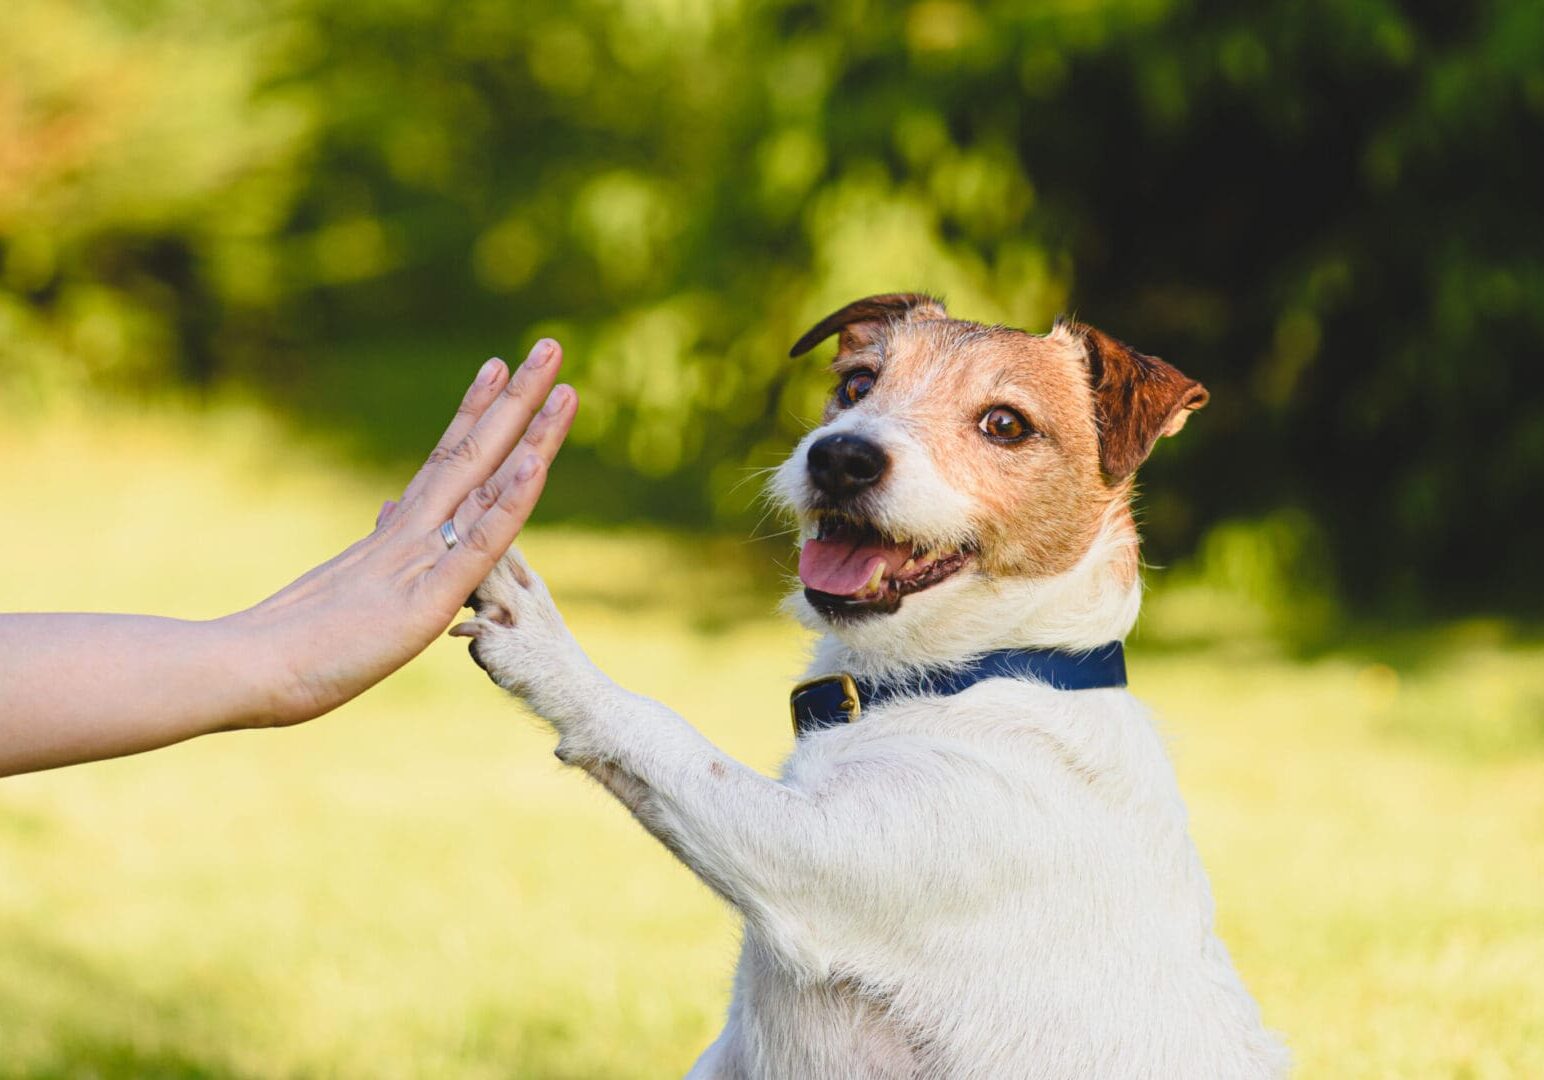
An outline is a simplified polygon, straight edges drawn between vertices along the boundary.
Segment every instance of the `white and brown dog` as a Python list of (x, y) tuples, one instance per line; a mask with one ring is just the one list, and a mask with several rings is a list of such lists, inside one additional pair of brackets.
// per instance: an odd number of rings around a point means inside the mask
[(1170, 764), (1147, 712), (1125, 689), (1120, 647), (1139, 610), (1138, 542), (1129, 506), (1133, 473), (1160, 435), (1173, 434), (1208, 395), (1197, 382), (1091, 328), (1062, 324), (1043, 336), (951, 319), (938, 301), (914, 294), (863, 299), (824, 319), (793, 348), (797, 356), (838, 332), (837, 387), (824, 419), (778, 471), (773, 488), (801, 523), (799, 619), (824, 634), (794, 706), (801, 733), (778, 781), (731, 760), (670, 709), (622, 689), (593, 666), (567, 630), (543, 585), (512, 552), (475, 594), (476, 618), (458, 627), (489, 674), (558, 729), (558, 756), (595, 776), (669, 849), (744, 916), (744, 941), (726, 1026), (690, 1076), (806, 1080), (861, 1078), (1251, 1078), (1283, 1075), (1287, 1054), (1263, 1024), (1214, 929), (1212, 900)]

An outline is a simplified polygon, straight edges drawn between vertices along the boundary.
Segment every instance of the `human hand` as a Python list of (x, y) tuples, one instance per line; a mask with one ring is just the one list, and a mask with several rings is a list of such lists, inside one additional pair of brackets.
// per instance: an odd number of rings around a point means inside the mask
[[(384, 506), (373, 533), (254, 608), (223, 620), (266, 674), (272, 697), (256, 713), (258, 724), (285, 725), (316, 717), (352, 698), (412, 659), (447, 628), (467, 599), (513, 542), (543, 490), (548, 469), (573, 421), (578, 398), (570, 386), (553, 386), (562, 360), (560, 345), (544, 338), (512, 377), (501, 360), (485, 363), (436, 448), (399, 499)], [(460, 542), (449, 548), (439, 529), (449, 519)]]

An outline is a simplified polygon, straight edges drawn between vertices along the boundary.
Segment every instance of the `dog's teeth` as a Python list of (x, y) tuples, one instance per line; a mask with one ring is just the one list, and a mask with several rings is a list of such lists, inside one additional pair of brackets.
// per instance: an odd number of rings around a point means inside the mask
[(875, 568), (862, 590), (864, 594), (877, 593), (880, 588), (885, 575), (885, 571), (886, 567), (884, 563), (879, 563)]
[(916, 558), (908, 558), (899, 571), (904, 574), (910, 572), (916, 568)]

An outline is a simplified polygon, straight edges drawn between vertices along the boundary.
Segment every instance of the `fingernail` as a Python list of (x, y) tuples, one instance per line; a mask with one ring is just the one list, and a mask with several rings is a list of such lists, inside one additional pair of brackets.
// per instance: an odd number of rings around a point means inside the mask
[(495, 381), (498, 372), (503, 365), (503, 361), (496, 356), (486, 361), (480, 369), (475, 381), (476, 385), (483, 386), (489, 385)]
[(559, 385), (550, 392), (544, 406), (541, 411), (543, 415), (551, 417), (557, 414), (562, 410), (566, 403), (568, 388), (564, 385)]
[(518, 467), (515, 475), (516, 481), (525, 481), (534, 476), (539, 467), (539, 459), (534, 455), (528, 455)]
[(549, 339), (542, 339), (535, 344), (527, 358), (526, 364), (531, 370), (539, 369), (547, 364), (555, 352), (555, 343)]

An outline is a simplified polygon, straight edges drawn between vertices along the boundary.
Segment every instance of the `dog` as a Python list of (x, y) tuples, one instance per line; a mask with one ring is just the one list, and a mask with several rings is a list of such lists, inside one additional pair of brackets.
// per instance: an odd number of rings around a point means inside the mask
[(1209, 395), (1197, 381), (1091, 327), (1061, 321), (1045, 336), (951, 318), (940, 300), (914, 293), (860, 299), (820, 321), (791, 350), (796, 357), (837, 334), (836, 389), (822, 419), (775, 474), (770, 490), (800, 524), (799, 589), (787, 606), (821, 637), (793, 704), (800, 735), (777, 781), (733, 761), (667, 707), (621, 689), (585, 658), (540, 579), (512, 550), (470, 600), (476, 616), (456, 629), (495, 682), (524, 700), (559, 733), (557, 757), (595, 777), (665, 846), (744, 917), (742, 948), (725, 1028), (692, 1068), (690, 1078), (937, 1078), (1268, 1078), (1286, 1073), (1287, 1052), (1263, 1023), (1214, 928), (1213, 904), (1172, 769), (1148, 713), (1126, 689), (1121, 647), (1140, 606), (1138, 540), (1130, 505), (1134, 473), (1159, 438), (1176, 432)]

